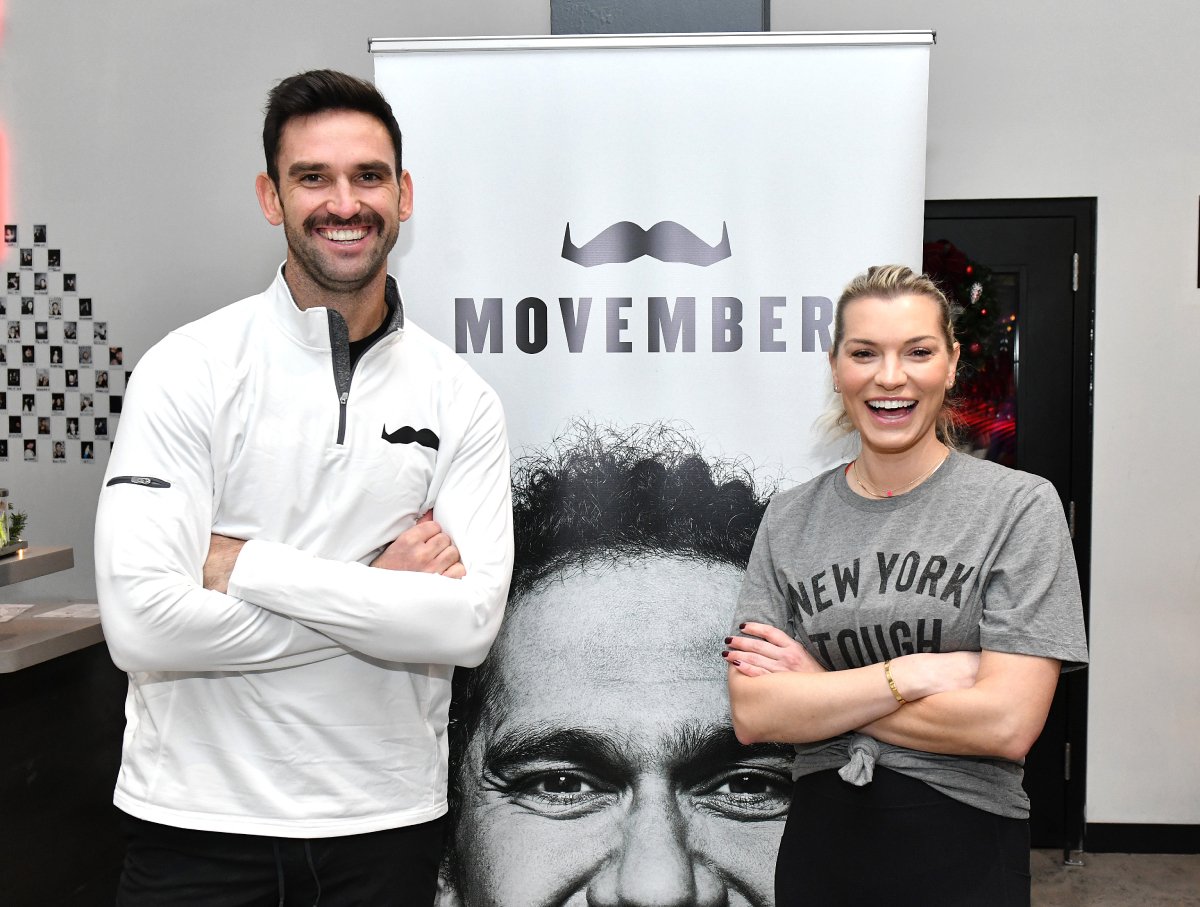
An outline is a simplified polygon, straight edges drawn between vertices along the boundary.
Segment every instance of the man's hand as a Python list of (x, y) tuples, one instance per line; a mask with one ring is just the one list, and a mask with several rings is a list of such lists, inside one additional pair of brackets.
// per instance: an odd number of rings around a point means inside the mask
[(427, 511), (414, 526), (404, 532), (394, 541), (372, 562), (370, 566), (393, 570), (433, 573), (453, 578), (463, 578), (466, 573), (457, 549), (450, 538), (433, 519), (432, 511)]
[(228, 582), (241, 549), (246, 544), (243, 540), (212, 534), (210, 538), (210, 548), (203, 567), (203, 587), (223, 593), (228, 592)]
[(743, 634), (725, 639), (728, 650), (721, 654), (737, 671), (748, 676), (760, 676), (764, 674), (782, 672), (823, 673), (825, 669), (814, 659), (800, 643), (781, 630), (766, 624), (750, 622), (740, 626)]

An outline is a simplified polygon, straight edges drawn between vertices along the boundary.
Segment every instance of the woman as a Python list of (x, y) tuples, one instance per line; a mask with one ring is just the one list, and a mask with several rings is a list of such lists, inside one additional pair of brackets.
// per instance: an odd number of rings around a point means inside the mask
[(795, 789), (776, 869), (776, 905), (1023, 905), (1029, 903), (1028, 799), (1021, 788), (1021, 761), (1044, 725), (1061, 667), (1077, 667), (1087, 659), (1077, 575), (1060, 501), (1048, 481), (953, 451), (950, 445), (952, 419), (946, 397), (954, 382), (958, 356), (949, 302), (929, 279), (901, 266), (874, 267), (850, 283), (837, 304), (830, 364), (838, 403), (832, 421), (859, 435), (860, 454), (853, 460), (773, 499), (760, 527), (737, 608), (738, 634), (726, 641), (734, 731), (743, 743), (774, 741), (796, 744)]

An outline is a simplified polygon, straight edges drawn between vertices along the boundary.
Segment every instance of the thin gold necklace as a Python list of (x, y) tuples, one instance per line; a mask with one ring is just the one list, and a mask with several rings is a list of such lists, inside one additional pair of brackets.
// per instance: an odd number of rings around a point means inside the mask
[(902, 486), (881, 493), (870, 487), (864, 480), (861, 474), (861, 469), (857, 464), (857, 458), (851, 464), (855, 479), (858, 485), (871, 496), (877, 498), (890, 498), (896, 494), (901, 493), (911, 488), (930, 476), (946, 462), (950, 455), (950, 450), (946, 448), (945, 455), (928, 471)]

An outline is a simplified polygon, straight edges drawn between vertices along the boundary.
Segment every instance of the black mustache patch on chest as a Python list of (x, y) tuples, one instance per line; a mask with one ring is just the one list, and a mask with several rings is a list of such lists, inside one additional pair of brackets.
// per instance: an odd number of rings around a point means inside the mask
[(440, 442), (437, 434), (430, 429), (415, 429), (410, 426), (403, 426), (389, 433), (384, 424), (381, 438), (391, 444), (408, 444), (415, 443), (433, 450), (438, 450)]

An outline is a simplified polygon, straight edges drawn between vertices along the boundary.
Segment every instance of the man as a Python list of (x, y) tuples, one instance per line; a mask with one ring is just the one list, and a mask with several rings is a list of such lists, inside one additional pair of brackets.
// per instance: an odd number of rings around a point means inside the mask
[(581, 426), (552, 450), (519, 463), (514, 491), (517, 555), (508, 613), (497, 643), (483, 666), (457, 680), (451, 730), (451, 840), (440, 906), (616, 904), (771, 905), (774, 862), (788, 804), (791, 754), (783, 747), (741, 747), (732, 736), (721, 647), (764, 505), (743, 469), (706, 461), (690, 440), (664, 425), (623, 434)]
[(412, 208), (412, 181), (401, 165), (401, 136), (390, 108), (372, 85), (336, 72), (318, 71), (287, 78), (270, 93), (263, 133), (267, 170), (256, 179), (259, 202), (268, 222), (285, 228), (287, 259), (269, 289), (171, 333), (142, 359), (131, 382), (96, 519), (97, 583), (106, 637), (115, 662), (129, 672), (128, 725), (114, 803), (128, 814), (129, 846), (118, 902), (125, 905), (256, 904), (388, 905), (432, 902), (446, 806), (445, 732), (453, 666), (479, 664), (499, 627), (513, 556), (507, 444), (500, 405), (491, 390), (452, 353), (409, 322), (385, 260)]

